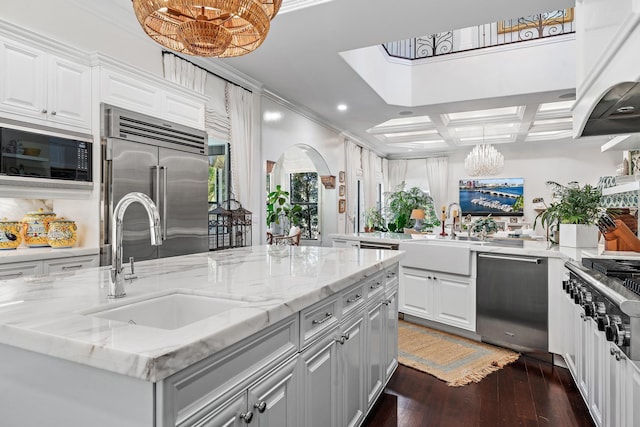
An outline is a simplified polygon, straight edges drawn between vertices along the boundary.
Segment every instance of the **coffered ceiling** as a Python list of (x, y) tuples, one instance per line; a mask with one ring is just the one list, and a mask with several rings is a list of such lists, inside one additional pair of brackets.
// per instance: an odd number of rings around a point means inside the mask
[[(513, 17), (532, 15), (544, 11), (574, 7), (575, 0), (539, 0), (535, 2), (499, 0), (463, 0), (452, 2), (429, 0), (395, 0), (391, 2), (375, 0), (284, 0), (281, 11), (272, 22), (270, 33), (262, 46), (251, 54), (235, 58), (209, 59), (205, 61), (259, 83), (266, 90), (303, 109), (310, 115), (378, 152), (391, 158), (432, 156), (469, 148), (483, 141), (494, 144), (535, 144), (571, 142), (571, 107), (575, 88), (525, 94), (521, 96), (495, 96), (444, 103), (406, 106), (389, 104), (340, 56), (343, 52), (432, 33), (470, 27)], [(130, 0), (106, 0), (115, 8), (132, 14)], [(129, 31), (143, 33), (134, 19), (123, 21), (123, 25), (133, 26)], [(346, 110), (338, 111), (338, 104), (347, 105)]]

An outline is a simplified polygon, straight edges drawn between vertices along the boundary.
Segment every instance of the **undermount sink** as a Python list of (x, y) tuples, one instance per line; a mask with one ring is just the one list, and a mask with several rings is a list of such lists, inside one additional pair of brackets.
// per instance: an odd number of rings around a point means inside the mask
[(180, 328), (209, 317), (215, 316), (230, 310), (248, 304), (246, 302), (208, 296), (179, 293), (174, 293), (155, 297), (107, 309), (90, 312), (85, 314), (93, 317), (168, 330)]

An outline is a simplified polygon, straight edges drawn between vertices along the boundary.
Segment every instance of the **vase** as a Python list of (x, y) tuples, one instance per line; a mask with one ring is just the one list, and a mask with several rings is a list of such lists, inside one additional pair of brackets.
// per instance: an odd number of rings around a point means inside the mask
[(598, 246), (598, 229), (596, 225), (576, 224), (560, 224), (560, 246), (563, 246), (575, 248), (593, 248)]

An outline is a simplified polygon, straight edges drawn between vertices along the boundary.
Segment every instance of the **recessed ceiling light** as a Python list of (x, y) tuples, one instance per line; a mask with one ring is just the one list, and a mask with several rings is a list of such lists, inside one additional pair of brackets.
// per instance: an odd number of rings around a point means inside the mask
[(346, 104), (339, 104), (337, 107), (338, 110), (341, 111), (346, 111), (348, 108)]
[(400, 111), (398, 114), (401, 116), (409, 116), (413, 114), (413, 112), (411, 111), (406, 110), (404, 111)]
[(278, 121), (282, 119), (283, 115), (280, 111), (265, 111), (263, 115), (263, 118), (265, 122), (273, 122)]

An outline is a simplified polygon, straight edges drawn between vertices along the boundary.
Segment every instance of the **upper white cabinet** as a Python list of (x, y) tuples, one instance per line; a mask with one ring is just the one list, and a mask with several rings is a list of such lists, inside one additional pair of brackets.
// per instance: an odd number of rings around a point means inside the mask
[(30, 122), (41, 125), (85, 132), (91, 132), (91, 68), (78, 61), (71, 60), (28, 44), (0, 37), (0, 115), (11, 119)]
[(206, 96), (184, 88), (160, 77), (150, 75), (101, 55), (93, 55), (93, 62), (95, 72), (94, 76), (99, 82), (99, 102), (121, 107), (199, 129), (204, 129), (204, 115)]

